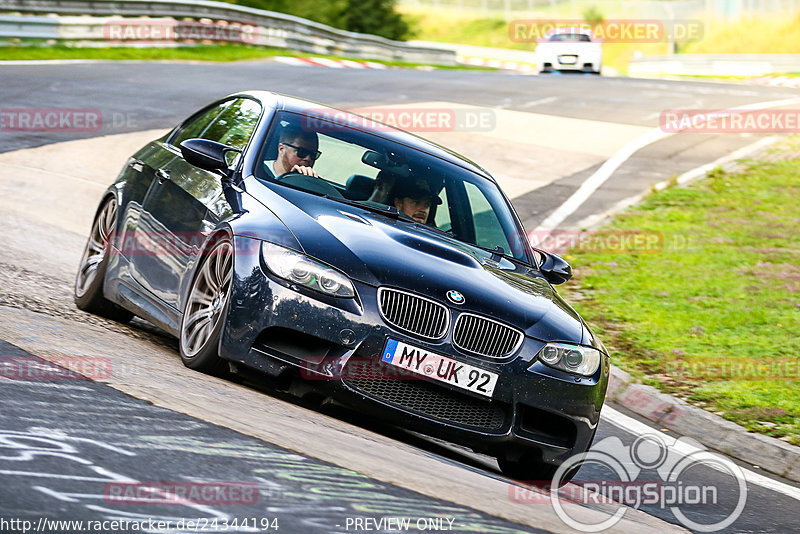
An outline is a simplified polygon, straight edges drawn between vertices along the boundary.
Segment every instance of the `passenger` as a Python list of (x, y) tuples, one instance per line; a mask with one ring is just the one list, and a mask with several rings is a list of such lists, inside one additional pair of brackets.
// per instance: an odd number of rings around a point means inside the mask
[(286, 127), (280, 132), (277, 156), (275, 160), (265, 160), (265, 166), (277, 177), (288, 172), (294, 172), (309, 176), (319, 177), (313, 167), (314, 163), (322, 155), (318, 148), (319, 144), (317, 134), (295, 127)]
[(432, 208), (442, 203), (441, 199), (431, 188), (429, 183), (423, 179), (418, 179), (412, 182), (399, 182), (396, 187), (392, 195), (392, 200), (394, 205), (400, 212), (404, 213), (416, 221), (425, 224), (432, 224), (431, 212)]
[(382, 169), (377, 175), (375, 179), (375, 184), (373, 192), (367, 200), (373, 202), (377, 202), (389, 205), (393, 204), (390, 195), (397, 181), (398, 176), (391, 172)]

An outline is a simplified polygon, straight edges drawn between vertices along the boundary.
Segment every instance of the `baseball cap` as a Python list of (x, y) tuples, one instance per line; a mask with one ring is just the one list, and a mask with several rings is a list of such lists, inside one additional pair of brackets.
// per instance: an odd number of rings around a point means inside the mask
[(430, 184), (425, 179), (418, 179), (411, 181), (403, 181), (396, 184), (396, 188), (394, 193), (394, 197), (406, 197), (414, 199), (418, 199), (426, 197), (430, 197), (431, 201), (431, 205), (438, 205), (442, 203), (441, 199), (431, 188)]

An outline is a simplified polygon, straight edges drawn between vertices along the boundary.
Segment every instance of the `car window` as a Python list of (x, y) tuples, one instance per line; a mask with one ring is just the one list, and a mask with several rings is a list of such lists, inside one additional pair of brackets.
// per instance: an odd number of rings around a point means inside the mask
[(548, 39), (552, 42), (592, 42), (589, 36), (585, 34), (573, 33), (562, 33), (560, 34), (554, 34)]
[(227, 107), (231, 104), (232, 100), (229, 100), (214, 106), (213, 106), (189, 119), (185, 125), (178, 131), (171, 141), (172, 146), (180, 146), (181, 142), (187, 139), (197, 138), (201, 138), (203, 134), (211, 123)]
[(344, 187), (351, 176), (360, 175), (375, 178), (379, 170), (362, 162), (361, 158), (365, 151), (364, 147), (326, 135), (319, 135), (319, 149), (323, 155), (314, 166), (317, 172), (328, 180)]
[(475, 243), (480, 246), (491, 249), (500, 245), (507, 254), (512, 248), (497, 215), (494, 211), (494, 207), (490, 203), (482, 191), (474, 183), (465, 183), (471, 217), (474, 223), (475, 235)]
[(243, 149), (249, 141), (261, 114), (261, 105), (254, 100), (241, 98), (231, 104), (210, 124), (202, 134), (202, 138), (219, 142), (236, 148)]
[[(368, 208), (387, 215), (393, 207), (395, 216), (406, 222), (421, 224), (440, 230), (463, 242), (491, 250), (501, 247), (504, 253), (526, 262), (530, 261), (527, 243), (505, 198), (494, 182), (461, 166), (371, 133), (340, 124), (283, 111), (277, 114), (259, 154), (254, 174), (257, 178), (346, 202), (362, 202)], [(280, 159), (296, 158), (296, 149), (281, 149), (281, 145), (294, 143), (311, 146), (316, 143), (322, 155), (312, 164), (319, 177), (287, 172), (276, 177), (271, 170)], [(430, 199), (427, 215), (420, 214), (419, 199)], [(378, 184), (384, 180), (392, 182), (386, 195), (382, 195)], [(402, 201), (413, 198), (414, 203)]]

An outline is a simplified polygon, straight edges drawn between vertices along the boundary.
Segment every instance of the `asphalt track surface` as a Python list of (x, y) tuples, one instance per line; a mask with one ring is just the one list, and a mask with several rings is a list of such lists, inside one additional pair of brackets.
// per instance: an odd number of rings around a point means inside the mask
[[(463, 526), (452, 531), (537, 531), (447, 502), (447, 494), (437, 500), (312, 459), (299, 460), (295, 454), (274, 445), (128, 397), (102, 384), (86, 381), (4, 381), (0, 388), (0, 444), (17, 446), (0, 448), (0, 511), (3, 518), (47, 517), (67, 519), (107, 517), (109, 505), (97, 491), (98, 480), (79, 480), (81, 470), (120, 475), (124, 480), (257, 481), (268, 505), (180, 511), (161, 505), (158, 511), (163, 517), (273, 517), (278, 517), (282, 532), (324, 532), (349, 531), (341, 521), (353, 516), (379, 518), (388, 514), (403, 515), (391, 505), (399, 503), (415, 517), (452, 517)], [(266, 88), (345, 107), (446, 100), (476, 106), (551, 114), (558, 116), (657, 128), (659, 113), (665, 109), (717, 109), (798, 96), (797, 90), (708, 83), (652, 81), (576, 76), (532, 77), (480, 72), (391, 70), (369, 71), (290, 67), (267, 63), (208, 65), (125, 63), (0, 67), (0, 91), (3, 108), (96, 108), (102, 111), (106, 123), (102, 131), (82, 135), (101, 135), (171, 127), (194, 110), (220, 95), (251, 88)], [(667, 178), (716, 159), (755, 140), (755, 135), (671, 136), (636, 153), (572, 218), (578, 220)], [(800, 522), (796, 498), (750, 483), (745, 507), (737, 520), (721, 532), (794, 532)], [(336, 411), (335, 416), (393, 438), (441, 461), (495, 480), (501, 477), (491, 459), (393, 428), (358, 419), (357, 414)], [(723, 519), (731, 512), (739, 495), (735, 478), (700, 464), (680, 478), (685, 485), (716, 486), (720, 497), (717, 504), (682, 507), (689, 519), (706, 525)], [(528, 227), (537, 224), (575, 190), (596, 168), (587, 168), (514, 200)], [(0, 152), (77, 139), (75, 134), (1, 132)], [(42, 451), (23, 461), (21, 450), (51, 440), (43, 448), (66, 447), (70, 439), (52, 433), (52, 428), (71, 428), (87, 442), (60, 455)], [(628, 447), (636, 442), (637, 436), (603, 419), (595, 443), (615, 437)], [(575, 479), (590, 482), (616, 479), (604, 466), (586, 465)], [(672, 510), (656, 505), (642, 505), (641, 510), (676, 525), (680, 524)], [(373, 497), (367, 504), (346, 482), (350, 476), (360, 481)], [(163, 345), (164, 338), (142, 323), (133, 324), (139, 335)], [(155, 515), (152, 505), (126, 506), (122, 513)], [(30, 357), (15, 346), (3, 345), (3, 356)], [(660, 474), (645, 468), (637, 480), (660, 480)], [(296, 481), (303, 469), (314, 474)]]

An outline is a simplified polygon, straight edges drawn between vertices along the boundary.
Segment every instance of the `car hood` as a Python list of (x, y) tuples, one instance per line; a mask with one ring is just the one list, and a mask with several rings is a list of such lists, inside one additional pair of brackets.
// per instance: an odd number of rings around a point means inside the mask
[[(353, 279), (372, 286), (394, 287), (428, 296), (455, 309), (483, 314), (521, 328), (528, 335), (540, 340), (585, 343), (591, 336), (578, 315), (554, 290), (538, 271), (464, 243), (419, 224), (391, 218), (360, 208), (292, 189), (270, 184), (261, 190), (266, 197), (261, 200), (291, 230), (305, 253), (339, 269)], [(453, 289), (463, 294), (465, 302), (458, 306), (447, 301), (446, 293)]]

